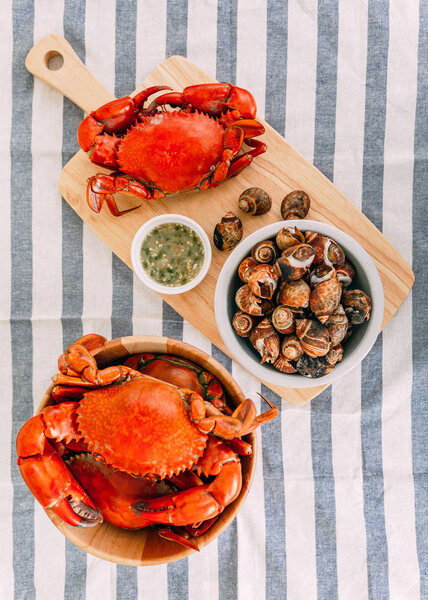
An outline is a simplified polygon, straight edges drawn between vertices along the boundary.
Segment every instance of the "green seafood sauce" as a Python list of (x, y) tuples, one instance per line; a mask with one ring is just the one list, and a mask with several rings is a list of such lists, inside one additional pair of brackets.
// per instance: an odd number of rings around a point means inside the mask
[(195, 231), (186, 225), (171, 222), (156, 226), (144, 239), (141, 248), (140, 257), (143, 268), (147, 275), (161, 285), (172, 287), (184, 285), (193, 280), (200, 272), (204, 261), (205, 254), (202, 241)]

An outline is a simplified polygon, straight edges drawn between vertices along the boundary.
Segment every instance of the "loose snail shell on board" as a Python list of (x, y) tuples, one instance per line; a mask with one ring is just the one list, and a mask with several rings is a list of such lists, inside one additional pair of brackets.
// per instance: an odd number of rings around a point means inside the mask
[(222, 218), (221, 222), (216, 225), (214, 232), (213, 240), (215, 245), (218, 249), (223, 251), (232, 249), (235, 246), (241, 241), (243, 233), (242, 223), (239, 218), (235, 216), (231, 211)]
[(252, 269), (248, 280), (248, 285), (253, 293), (262, 298), (271, 299), (277, 287), (278, 277), (271, 265), (267, 264), (259, 264)]
[(310, 206), (310, 198), (304, 191), (296, 190), (286, 195), (282, 201), (281, 206), (281, 215), (284, 220), (295, 219), (303, 219), (308, 213)]
[(248, 283), (248, 279), (251, 273), (251, 271), (258, 263), (251, 257), (246, 257), (240, 264), (238, 268), (238, 275), (241, 280), (245, 283)]
[(259, 323), (250, 334), (250, 340), (254, 347), (260, 354), (262, 358), (261, 363), (268, 362), (274, 363), (278, 357), (280, 349), (280, 341), (279, 336), (268, 319), (266, 318)]
[(307, 283), (304, 280), (300, 279), (295, 281), (281, 281), (277, 295), (277, 300), (280, 304), (292, 309), (303, 309), (308, 307), (310, 298), (311, 290)]
[(329, 279), (317, 285), (310, 295), (310, 308), (320, 322), (324, 324), (338, 307), (339, 305), (342, 292), (342, 287), (336, 277), (332, 279)]
[(248, 284), (247, 284), (238, 289), (235, 297), (235, 301), (239, 309), (253, 316), (262, 316), (273, 311), (273, 305), (269, 300), (263, 299), (253, 294)]
[(244, 212), (254, 215), (264, 214), (270, 210), (272, 203), (271, 197), (263, 189), (256, 187), (251, 187), (242, 193), (239, 198), (239, 208)]
[(271, 317), (273, 325), (278, 332), (282, 334), (289, 334), (295, 332), (294, 314), (290, 309), (284, 306), (280, 305), (273, 312)]
[(280, 258), (276, 261), (275, 266), (279, 271), (284, 279), (296, 280), (301, 278), (306, 272), (313, 262), (315, 254), (315, 250), (308, 244), (301, 244), (299, 245), (290, 247), (283, 252)]
[(313, 357), (323, 356), (327, 354), (331, 346), (327, 328), (317, 321), (309, 319), (298, 319), (296, 322), (296, 334), (300, 340), (303, 350), (308, 356)]
[(360, 324), (369, 319), (372, 305), (370, 297), (362, 291), (357, 289), (351, 290), (344, 289), (342, 296), (342, 303), (349, 321), (353, 325)]
[(251, 255), (254, 260), (259, 263), (273, 263), (277, 257), (277, 253), (275, 245), (272, 241), (266, 240), (258, 243), (254, 246), (251, 252)]
[(305, 241), (304, 235), (295, 227), (283, 226), (279, 231), (276, 236), (276, 243), (278, 247), (282, 251), (292, 246), (304, 243)]
[(296, 335), (288, 335), (283, 338), (281, 345), (281, 352), (287, 360), (295, 361), (299, 359), (303, 353), (303, 349), (300, 341)]
[(256, 318), (242, 311), (236, 312), (232, 320), (232, 326), (235, 332), (241, 337), (249, 337), (251, 332), (257, 324)]

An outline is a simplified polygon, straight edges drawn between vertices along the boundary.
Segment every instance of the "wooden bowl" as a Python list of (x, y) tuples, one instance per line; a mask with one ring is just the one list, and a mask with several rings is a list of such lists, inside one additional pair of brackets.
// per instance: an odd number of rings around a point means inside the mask
[[(128, 530), (117, 527), (105, 522), (100, 525), (86, 529), (65, 524), (61, 519), (48, 509), (46, 513), (58, 529), (73, 543), (80, 548), (100, 558), (121, 564), (135, 566), (167, 563), (183, 558), (196, 551), (159, 537), (152, 527), (139, 530)], [(145, 352), (172, 354), (186, 358), (208, 370), (220, 380), (226, 393), (229, 405), (235, 407), (245, 399), (243, 392), (226, 369), (210, 356), (189, 344), (169, 338), (153, 336), (130, 336), (109, 341), (96, 355), (97, 364), (102, 368), (112, 363), (119, 363), (130, 355)], [(243, 481), (242, 489), (237, 499), (225, 509), (213, 526), (196, 541), (200, 550), (222, 533), (236, 516), (248, 492), (254, 474), (256, 458), (255, 436), (251, 433), (246, 439), (253, 445), (253, 452), (251, 456), (241, 457)], [(51, 397), (52, 384), (46, 392), (37, 410), (38, 414), (48, 405), (53, 403)]]

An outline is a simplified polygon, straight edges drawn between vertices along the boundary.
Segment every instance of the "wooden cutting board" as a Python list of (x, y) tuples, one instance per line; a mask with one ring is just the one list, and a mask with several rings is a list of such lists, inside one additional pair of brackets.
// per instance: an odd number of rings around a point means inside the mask
[[(243, 223), (245, 236), (270, 223), (281, 220), (280, 205), (285, 194), (296, 189), (304, 189), (311, 198), (311, 207), (308, 218), (333, 224), (356, 239), (374, 259), (383, 283), (385, 298), (384, 326), (395, 313), (411, 289), (414, 279), (411, 268), (376, 227), (316, 168), (291, 147), (277, 132), (264, 122), (266, 132), (261, 138), (267, 145), (268, 150), (237, 176), (221, 184), (218, 188), (196, 193), (178, 195), (167, 199), (144, 202), (139, 209), (118, 218), (112, 216), (105, 206), (99, 215), (90, 210), (86, 202), (86, 185), (88, 177), (104, 170), (92, 164), (84, 152), (80, 151), (66, 164), (60, 176), (59, 187), (61, 194), (77, 213), (131, 269), (130, 249), (133, 236), (140, 226), (153, 216), (168, 213), (177, 213), (193, 218), (202, 226), (211, 240), (215, 225), (229, 210), (238, 213)], [(65, 39), (52, 34), (38, 42), (27, 56), (26, 65), (30, 72), (70, 99), (87, 113), (114, 98), (88, 71)], [(193, 290), (177, 296), (163, 296), (164, 300), (215, 344), (227, 353), (216, 326), (213, 303), (217, 277), (229, 253), (218, 251), (213, 245), (213, 260), (205, 280)], [(161, 84), (180, 90), (189, 85), (216, 81), (182, 56), (173, 56), (161, 63), (138, 89)], [(255, 217), (244, 215), (236, 205), (241, 192), (252, 185), (266, 189), (273, 199), (273, 206), (267, 214)], [(307, 389), (284, 388), (265, 383), (274, 391), (291, 402), (296, 404), (311, 400), (327, 386), (319, 386)], [(122, 209), (140, 204), (140, 200), (127, 196), (118, 196), (118, 206)], [(62, 56), (64, 63), (58, 70), (49, 70), (49, 61), (56, 55)]]

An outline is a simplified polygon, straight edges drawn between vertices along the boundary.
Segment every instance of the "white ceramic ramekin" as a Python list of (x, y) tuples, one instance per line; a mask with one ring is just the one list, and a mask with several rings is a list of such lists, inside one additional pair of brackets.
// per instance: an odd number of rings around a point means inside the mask
[[(149, 288), (161, 294), (178, 294), (189, 291), (198, 285), (204, 278), (208, 271), (211, 261), (212, 254), (210, 242), (205, 232), (196, 222), (189, 218), (178, 214), (165, 214), (153, 218), (149, 220), (140, 227), (134, 236), (131, 248), (131, 260), (134, 271), (143, 284)], [(141, 261), (140, 256), (141, 246), (148, 233), (158, 226), (167, 223), (179, 223), (187, 226), (195, 232), (201, 240), (204, 248), (204, 261), (201, 269), (196, 277), (184, 285), (171, 287), (162, 285), (153, 280), (144, 270)]]
[[(245, 368), (260, 379), (280, 386), (294, 388), (307, 388), (330, 383), (360, 363), (372, 347), (380, 331), (384, 310), (384, 298), (382, 282), (373, 260), (360, 244), (347, 234), (332, 225), (307, 219), (277, 222), (262, 228), (244, 239), (233, 251), (223, 266), (217, 282), (215, 294), (215, 314), (217, 325), (223, 341), (234, 358)], [(234, 299), (236, 292), (243, 284), (239, 279), (237, 272), (240, 262), (249, 255), (253, 246), (263, 240), (274, 239), (277, 233), (284, 226), (295, 226), (302, 231), (311, 230), (332, 238), (342, 247), (347, 257), (355, 267), (356, 275), (350, 287), (361, 289), (372, 298), (372, 309), (369, 321), (353, 327), (352, 335), (344, 346), (344, 358), (329, 374), (318, 378), (307, 378), (299, 374), (285, 374), (278, 371), (270, 364), (260, 364), (257, 352), (252, 348), (248, 339), (237, 336), (231, 325), (233, 316), (238, 310)]]

